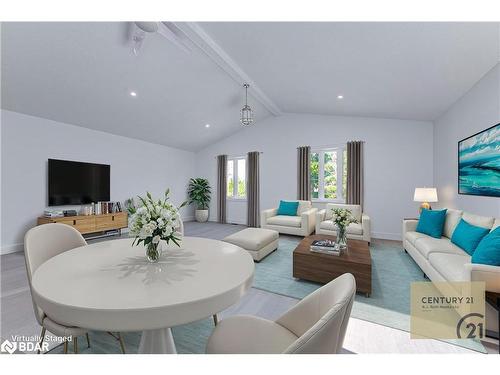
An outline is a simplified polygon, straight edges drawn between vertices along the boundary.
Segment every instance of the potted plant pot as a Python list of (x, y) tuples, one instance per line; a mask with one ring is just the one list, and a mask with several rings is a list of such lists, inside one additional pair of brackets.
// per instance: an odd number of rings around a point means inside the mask
[(209, 210), (207, 209), (196, 209), (195, 212), (195, 218), (197, 222), (204, 222), (208, 221), (209, 215)]

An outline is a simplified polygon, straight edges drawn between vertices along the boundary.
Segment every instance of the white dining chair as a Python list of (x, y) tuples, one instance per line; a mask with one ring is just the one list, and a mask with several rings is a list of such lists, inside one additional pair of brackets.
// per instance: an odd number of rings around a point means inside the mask
[[(182, 238), (184, 235), (184, 224), (181, 216), (178, 214), (179, 225), (176, 229), (178, 233), (179, 232)], [(213, 321), (215, 326), (217, 326), (218, 322), (218, 316), (219, 315), (215, 314), (213, 316)]]
[(275, 321), (268, 320), (252, 316), (234, 316), (220, 321), (209, 338), (206, 352), (216, 354), (275, 354), (279, 353), (298, 354), (333, 354), (341, 351), (356, 291), (356, 283), (352, 274), (346, 273), (325, 285), (306, 297)]
[[(181, 216), (178, 213), (179, 225), (176, 229), (177, 229), (177, 233), (178, 231), (183, 238), (184, 235), (184, 224)], [(213, 321), (215, 326), (217, 326), (218, 322), (218, 316), (219, 315), (215, 314), (213, 316)]]
[(184, 236), (184, 224), (181, 216), (180, 215), (179, 213), (178, 215), (179, 225), (177, 229), (177, 231), (182, 235), (180, 236)]
[[(184, 235), (184, 223), (179, 213), (178, 217), (179, 221), (179, 225), (177, 228), (177, 233), (178, 231), (183, 238)], [(215, 314), (213, 316), (213, 321), (215, 326), (217, 326), (218, 322), (218, 316), (219, 315)]]
[[(30, 289), (33, 297), (32, 284), (32, 276), (39, 266), (51, 258), (68, 250), (87, 245), (86, 241), (80, 233), (74, 228), (68, 225), (59, 223), (51, 223), (38, 226), (31, 229), (26, 233), (24, 241), (25, 257), (25, 261)], [(32, 298), (33, 305), (36, 318), (42, 329), (41, 333), (40, 348), (45, 338), (45, 335), (47, 330), (56, 335), (62, 337), (72, 337), (74, 353), (78, 353), (78, 336), (86, 336), (88, 348), (90, 345), (90, 339), (87, 331), (83, 328), (67, 326), (57, 322), (48, 317)], [(125, 353), (124, 342), (119, 332), (117, 339), (119, 340), (122, 352)], [(64, 340), (64, 353), (68, 352), (68, 341)]]

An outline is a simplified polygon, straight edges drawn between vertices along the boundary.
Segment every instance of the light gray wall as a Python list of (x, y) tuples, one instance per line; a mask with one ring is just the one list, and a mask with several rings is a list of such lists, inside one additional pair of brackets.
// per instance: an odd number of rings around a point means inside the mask
[[(379, 238), (400, 239), (401, 222), (404, 217), (415, 217), (419, 205), (412, 201), (414, 188), (418, 186), (433, 186), (433, 124), (428, 122), (352, 117), (289, 114), (262, 121), (200, 151), (196, 155), (196, 170), (198, 176), (208, 178), (214, 190), (210, 215), (211, 220), (216, 220), (216, 154), (226, 154), (233, 156), (239, 156), (255, 150), (263, 152), (261, 156), (261, 209), (275, 207), (280, 199), (296, 199), (296, 146), (309, 145), (313, 147), (339, 144), (352, 140), (365, 140), (365, 212), (371, 216), (373, 236)], [(228, 218), (230, 222), (246, 223), (246, 201), (240, 202), (228, 201)]]
[(457, 208), (481, 215), (500, 217), (500, 198), (463, 195), (457, 194), (458, 172), (457, 148), (459, 141), (496, 124), (500, 122), (500, 63), (490, 71), (443, 115), (435, 121), (434, 132), (434, 157), (435, 161), (434, 180), (438, 191), (439, 207)]
[[(25, 232), (36, 224), (36, 218), (42, 214), (47, 205), (47, 158), (54, 158), (107, 164), (111, 164), (111, 200), (116, 201), (123, 201), (128, 198), (148, 191), (157, 196), (163, 193), (166, 188), (170, 187), (172, 201), (177, 204), (186, 199), (186, 188), (189, 178), (194, 175), (195, 165), (195, 157), (194, 153), (70, 125), (8, 111), (1, 110), (2, 180), (1, 209), (1, 239), (2, 253), (21, 250)], [(191, 208), (187, 208), (182, 213), (185, 218), (192, 218)]]

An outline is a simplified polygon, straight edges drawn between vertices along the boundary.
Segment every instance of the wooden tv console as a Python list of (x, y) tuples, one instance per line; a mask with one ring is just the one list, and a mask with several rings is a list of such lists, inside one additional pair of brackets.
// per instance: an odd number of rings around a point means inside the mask
[(36, 224), (39, 225), (50, 223), (61, 223), (69, 225), (73, 227), (83, 234), (88, 234), (111, 231), (115, 230), (121, 233), (121, 229), (128, 227), (128, 217), (126, 212), (116, 212), (116, 213), (93, 215), (84, 215), (61, 217), (52, 218), (44, 217), (39, 217)]

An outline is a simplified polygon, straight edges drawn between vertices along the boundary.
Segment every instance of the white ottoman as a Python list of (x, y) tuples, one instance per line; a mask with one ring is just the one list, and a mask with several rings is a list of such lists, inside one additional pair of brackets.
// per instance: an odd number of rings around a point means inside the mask
[(279, 237), (279, 233), (274, 230), (259, 228), (247, 228), (223, 239), (223, 241), (239, 246), (248, 251), (252, 256), (254, 260), (258, 262), (270, 253), (278, 248)]

